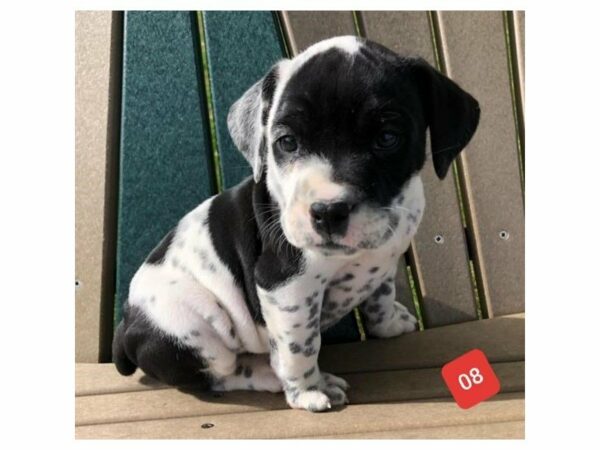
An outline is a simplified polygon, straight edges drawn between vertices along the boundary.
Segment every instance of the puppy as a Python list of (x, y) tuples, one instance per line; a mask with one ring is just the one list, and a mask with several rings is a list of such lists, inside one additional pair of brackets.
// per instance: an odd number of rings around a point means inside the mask
[(233, 141), (252, 167), (253, 176), (231, 189), (209, 199), (187, 214), (151, 253), (132, 279), (122, 322), (118, 325), (113, 344), (114, 361), (120, 374), (131, 375), (138, 367), (150, 376), (170, 385), (223, 391), (241, 389), (283, 392), (290, 407), (319, 412), (347, 402), (345, 380), (321, 371), (317, 363), (322, 333), (358, 305), (363, 314), (369, 335), (386, 338), (415, 330), (416, 319), (395, 299), (394, 279), (399, 257), (406, 251), (423, 215), (425, 203), (420, 173), (425, 161), (426, 129), (430, 132), (433, 165), (438, 176), (443, 179), (456, 155), (468, 144), (479, 122), (478, 101), (421, 59), (402, 57), (380, 45), (351, 35), (318, 42), (294, 58), (280, 61), (230, 108), (227, 124)]

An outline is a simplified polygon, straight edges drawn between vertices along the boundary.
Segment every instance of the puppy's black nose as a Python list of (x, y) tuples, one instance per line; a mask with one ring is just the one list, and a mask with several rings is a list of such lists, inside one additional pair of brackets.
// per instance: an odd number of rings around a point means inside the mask
[(325, 203), (317, 202), (310, 205), (310, 212), (312, 219), (313, 226), (318, 233), (328, 237), (333, 234), (344, 235), (347, 229), (350, 213), (354, 206), (345, 202)]

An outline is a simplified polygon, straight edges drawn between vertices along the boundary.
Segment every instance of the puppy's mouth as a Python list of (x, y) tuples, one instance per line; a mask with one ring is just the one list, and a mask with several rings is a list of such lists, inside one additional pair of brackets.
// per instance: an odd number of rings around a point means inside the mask
[(319, 248), (321, 248), (329, 250), (338, 250), (351, 249), (351, 247), (333, 242), (333, 241), (329, 240), (316, 245)]
[(316, 248), (325, 253), (350, 255), (356, 253), (357, 249), (353, 247), (334, 242), (333, 240), (327, 240), (315, 245)]

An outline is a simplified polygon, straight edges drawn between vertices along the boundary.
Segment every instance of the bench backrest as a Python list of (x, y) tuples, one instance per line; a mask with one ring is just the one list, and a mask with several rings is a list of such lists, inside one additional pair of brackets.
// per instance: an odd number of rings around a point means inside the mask
[[(425, 328), (524, 311), (524, 118), (524, 12), (373, 12), (221, 12), (203, 12), (78, 12), (76, 18), (77, 47), (76, 136), (76, 360), (81, 361), (106, 361), (109, 357), (113, 323), (119, 321), (130, 278), (149, 252), (178, 219), (205, 198), (232, 186), (251, 173), (248, 165), (233, 145), (225, 124), (228, 107), (278, 59), (294, 55), (315, 42), (336, 35), (355, 34), (368, 37), (399, 52), (421, 56), (453, 78), (480, 101), (482, 114), (479, 130), (444, 182), (437, 179), (429, 162), (423, 173), (427, 202), (426, 213), (416, 237), (398, 270), (398, 299), (417, 315)], [(325, 342), (365, 339), (358, 313), (349, 315), (323, 338)]]

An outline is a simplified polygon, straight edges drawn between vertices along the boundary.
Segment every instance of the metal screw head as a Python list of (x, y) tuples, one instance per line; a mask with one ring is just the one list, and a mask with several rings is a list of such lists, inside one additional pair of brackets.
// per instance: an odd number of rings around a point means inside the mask
[(509, 232), (505, 230), (501, 230), (499, 233), (499, 237), (503, 240), (508, 240), (510, 235), (509, 236)]
[(206, 429), (214, 427), (214, 424), (210, 423), (205, 423), (201, 425), (201, 428)]
[(434, 238), (434, 242), (437, 244), (443, 244), (444, 242), (444, 238), (443, 236), (438, 234)]

